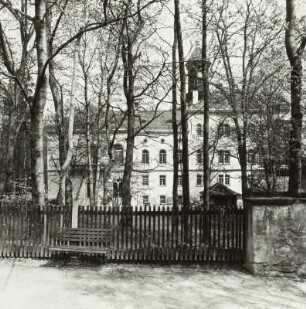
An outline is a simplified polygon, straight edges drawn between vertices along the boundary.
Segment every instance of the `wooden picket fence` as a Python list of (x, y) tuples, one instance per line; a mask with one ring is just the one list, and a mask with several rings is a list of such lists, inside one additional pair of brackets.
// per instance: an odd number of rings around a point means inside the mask
[(116, 261), (143, 262), (206, 262), (243, 263), (245, 255), (245, 239), (246, 219), (245, 210), (236, 208), (227, 209), (223, 208), (206, 211), (201, 208), (196, 208), (185, 210), (181, 208), (177, 211), (162, 207), (138, 207), (124, 211), (115, 207), (111, 208), (101, 207), (94, 208), (86, 207), (79, 207), (78, 218), (78, 227), (107, 228), (111, 227), (113, 231), (113, 244), (111, 260)]
[[(187, 210), (181, 209), (174, 211), (170, 208), (150, 207), (138, 207), (131, 209), (123, 210), (117, 207), (78, 207), (78, 228), (113, 228), (110, 261), (123, 262), (150, 262), (185, 263), (189, 262), (202, 263), (208, 262), (231, 263), (243, 263), (245, 254), (245, 240), (246, 217), (244, 209), (218, 209), (206, 211), (200, 207)], [(52, 245), (58, 244), (60, 228), (71, 227), (72, 209), (64, 209), (57, 206), (47, 206), (42, 209), (34, 208), (29, 204), (2, 203), (0, 205), (0, 257), (50, 258), (51, 254), (48, 249)]]
[(67, 226), (71, 226), (71, 220), (72, 214), (71, 209), (63, 209), (57, 206), (47, 206), (42, 209), (33, 207), (30, 203), (23, 203), (23, 204), (7, 202), (0, 202), (0, 257), (4, 258), (12, 257), (19, 258), (50, 258), (51, 254), (48, 249), (50, 245), (57, 243), (60, 229)]

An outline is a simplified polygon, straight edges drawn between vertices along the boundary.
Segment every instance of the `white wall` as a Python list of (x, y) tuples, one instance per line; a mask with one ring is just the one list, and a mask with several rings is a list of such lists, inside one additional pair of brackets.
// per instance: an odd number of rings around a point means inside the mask
[[(150, 205), (160, 205), (160, 195), (166, 196), (166, 200), (170, 203), (172, 198), (173, 170), (173, 159), (172, 155), (173, 143), (173, 138), (171, 130), (166, 130), (162, 128), (156, 128), (155, 132), (153, 131), (137, 136), (135, 140), (134, 159), (134, 170), (132, 176), (132, 206), (143, 205), (143, 196), (148, 194)], [(241, 178), (240, 167), (237, 157), (237, 151), (235, 145), (232, 140), (233, 136), (229, 138), (225, 137), (217, 140), (217, 128), (220, 122), (226, 122), (233, 128), (233, 124), (228, 116), (228, 113), (217, 111), (212, 111), (210, 117), (210, 135), (212, 141), (216, 141), (215, 146), (211, 152), (211, 157), (214, 157), (211, 168), (211, 184), (217, 183), (219, 174), (230, 176), (230, 183), (227, 187), (241, 194)], [(190, 195), (191, 201), (198, 201), (200, 197), (200, 192), (203, 191), (203, 185), (197, 185), (197, 175), (203, 173), (203, 166), (197, 162), (197, 155), (196, 150), (202, 148), (203, 140), (203, 136), (198, 136), (197, 131), (197, 123), (203, 124), (203, 117), (202, 113), (193, 111), (189, 121), (189, 149), (190, 185)], [(87, 180), (84, 174), (74, 174), (73, 184), (74, 198), (78, 204), (88, 204), (87, 193)], [(55, 199), (58, 191), (58, 175), (51, 164), (49, 167), (49, 199)], [(112, 189), (112, 179), (122, 178), (123, 172), (123, 164), (115, 164), (112, 171), (112, 178), (109, 186), (111, 192)], [(229, 164), (219, 164), (218, 150), (221, 150), (230, 150), (231, 155)], [(116, 142), (122, 144), (124, 154), (125, 150), (126, 134), (123, 132), (118, 134)], [(167, 155), (167, 164), (159, 164), (159, 154), (162, 149), (166, 151)], [(149, 164), (142, 164), (142, 150), (149, 150)], [(149, 175), (149, 186), (142, 185), (142, 175)], [(160, 175), (166, 175), (166, 185), (161, 187), (160, 183)], [(49, 165), (52, 160), (50, 160), (53, 151), (49, 151)], [(99, 196), (102, 198), (102, 188)], [(51, 148), (55, 151), (54, 143)], [(181, 186), (178, 191), (181, 195)]]

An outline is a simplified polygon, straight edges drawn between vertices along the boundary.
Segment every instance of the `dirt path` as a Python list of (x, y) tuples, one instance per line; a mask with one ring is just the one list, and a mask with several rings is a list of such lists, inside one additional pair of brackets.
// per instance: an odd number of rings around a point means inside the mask
[(215, 270), (196, 267), (156, 267), (124, 265), (109, 265), (90, 267), (73, 266), (69, 267), (50, 266), (47, 261), (15, 260), (0, 260), (0, 309), (93, 309), (147, 309), (175, 309), (224, 308), (228, 309), (235, 308), (306, 308), (306, 283), (281, 278), (273, 279), (256, 277), (240, 271), (232, 270)]

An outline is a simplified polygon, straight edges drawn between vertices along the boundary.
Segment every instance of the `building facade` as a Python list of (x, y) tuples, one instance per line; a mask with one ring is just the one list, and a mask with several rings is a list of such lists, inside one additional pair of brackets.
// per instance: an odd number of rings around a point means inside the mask
[[(173, 168), (173, 144), (172, 111), (161, 111), (157, 113), (150, 111), (136, 112), (136, 117), (139, 121), (138, 127), (141, 128), (135, 138), (133, 167), (131, 188), (132, 192), (132, 206), (172, 206)], [(241, 170), (238, 155), (235, 128), (233, 120), (232, 109), (224, 103), (223, 99), (211, 98), (209, 123), (210, 131), (210, 168), (211, 172), (210, 179), (211, 184), (220, 183), (226, 186), (234, 192), (241, 193)], [(190, 196), (192, 204), (200, 201), (203, 188), (203, 97), (200, 73), (201, 69), (198, 59), (201, 54), (197, 46), (193, 53), (187, 66), (188, 72), (188, 87), (189, 91), (187, 95), (188, 107), (189, 166), (190, 188)], [(121, 191), (124, 166), (126, 145), (126, 126), (125, 125), (116, 133), (116, 138), (113, 148), (113, 155), (110, 173), (110, 177), (103, 179), (103, 169), (110, 165), (106, 150), (104, 151), (101, 160), (102, 177), (100, 182), (99, 199), (106, 201), (110, 205), (121, 206)], [(74, 198), (77, 203), (84, 205), (88, 204), (86, 167), (84, 163), (79, 169), (74, 169), (73, 178)], [(58, 189), (58, 175), (54, 163), (54, 156), (50, 151), (49, 156), (48, 177), (49, 199), (55, 199)], [(249, 140), (248, 167), (248, 175), (251, 179), (254, 172), (260, 170), (258, 154), (256, 150), (252, 151), (253, 144)], [(182, 196), (182, 177), (179, 173), (178, 184), (179, 201)], [(181, 150), (176, 155), (181, 163)], [(252, 117), (257, 117), (254, 112), (248, 121), (252, 121)], [(179, 137), (179, 149), (181, 149), (181, 142)], [(76, 139), (83, 139), (80, 134)], [(183, 170), (180, 162), (179, 171)], [(102, 140), (106, 137), (102, 133)]]

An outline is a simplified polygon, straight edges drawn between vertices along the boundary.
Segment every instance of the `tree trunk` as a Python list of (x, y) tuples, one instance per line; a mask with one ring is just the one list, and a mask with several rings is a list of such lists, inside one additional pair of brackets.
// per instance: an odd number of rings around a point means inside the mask
[(245, 121), (241, 129), (237, 118), (235, 116), (234, 121), (237, 139), (238, 147), (238, 154), (241, 171), (241, 181), (242, 193), (242, 197), (246, 197), (248, 194), (248, 189), (247, 170), (247, 154), (246, 135), (247, 131), (246, 133), (247, 127), (246, 129), (247, 123), (246, 125)]
[(247, 152), (246, 143), (243, 141), (242, 143), (238, 145), (238, 150), (239, 160), (241, 168), (241, 174), (242, 192), (242, 196), (245, 197), (248, 195), (248, 189), (247, 170)]
[(100, 133), (101, 127), (100, 129), (101, 107), (99, 103), (99, 112), (97, 122), (97, 133), (96, 131), (97, 137), (97, 146), (95, 149), (95, 161), (96, 169), (94, 177), (94, 185), (93, 192), (94, 206), (97, 207), (99, 203), (99, 190), (100, 186), (101, 172), (100, 173), (101, 167), (101, 151), (102, 143)]
[(208, 10), (207, 5), (207, 1), (203, 0), (202, 7), (202, 66), (203, 88), (204, 109), (203, 122), (203, 182), (204, 188), (203, 201), (204, 207), (209, 210), (209, 198), (210, 176), (210, 171), (209, 148), (209, 92), (208, 73), (209, 65), (207, 59), (207, 12)]
[(285, 41), (287, 54), (291, 67), (291, 125), (289, 147), (289, 186), (288, 193), (292, 196), (297, 197), (300, 195), (301, 177), (301, 172), (302, 136), (302, 127), (303, 115), (301, 107), (302, 81), (302, 57), (306, 42), (306, 34), (300, 41), (298, 27), (298, 20), (296, 15), (297, 5), (297, 0), (286, 0), (286, 21), (287, 23)]
[(31, 163), (32, 195), (33, 204), (42, 208), (44, 204), (45, 198), (44, 171), (44, 157), (43, 153), (44, 149), (44, 109), (47, 95), (48, 75), (46, 74), (45, 65), (48, 58), (47, 35), (46, 18), (47, 10), (46, 5), (47, 7), (46, 1), (42, 0), (35, 0), (35, 19), (34, 23), (36, 35), (35, 41), (36, 47), (38, 72), (35, 92), (30, 110), (31, 118)]
[[(21, 40), (22, 46), (20, 53), (21, 57), (19, 67), (14, 70), (14, 59), (13, 54), (9, 51), (11, 47), (4, 33), (1, 23), (0, 24), (0, 52), (1, 50), (3, 64), (14, 77), (14, 78), (9, 81), (6, 91), (10, 94), (4, 97), (7, 102), (7, 110), (8, 122), (6, 127), (4, 127), (6, 134), (6, 139), (2, 141), (4, 147), (2, 161), (3, 159), (3, 167), (0, 174), (0, 194), (15, 192), (15, 183), (18, 158), (15, 161), (16, 140), (22, 124), (27, 115), (25, 99), (26, 99), (20, 87), (22, 85), (26, 84), (28, 71), (26, 64), (28, 59), (28, 44), (31, 39), (27, 25), (27, 19), (22, 16), (16, 17), (20, 25)], [(21, 12), (27, 14), (27, 1), (23, 1), (21, 4)]]
[(16, 119), (14, 116), (14, 111), (9, 115), (9, 119), (7, 129), (7, 134), (6, 145), (4, 155), (4, 161), (5, 163), (4, 168), (5, 172), (3, 182), (3, 187), (1, 191), (1, 194), (6, 193), (13, 193), (14, 191), (14, 164), (16, 136), (15, 130), (15, 126), (17, 126)]
[(87, 73), (84, 73), (85, 93), (85, 97), (86, 119), (86, 142), (87, 170), (87, 192), (89, 199), (89, 203), (91, 207), (94, 206), (94, 175), (93, 171), (92, 152), (92, 144), (91, 140), (90, 123), (90, 103), (88, 99), (88, 80)]
[(180, 19), (180, 15), (179, 0), (174, 0), (175, 10), (175, 16), (174, 14), (175, 22), (175, 26), (178, 45), (179, 64), (180, 86), (180, 93), (181, 115), (182, 143), (182, 157), (183, 173), (182, 177), (183, 185), (182, 183), (183, 193), (183, 205), (184, 209), (189, 209), (190, 207), (189, 177), (189, 158), (188, 135), (188, 125), (186, 101), (186, 79), (184, 63), (184, 56), (182, 35)]
[[(73, 205), (73, 192), (72, 183), (69, 170), (71, 163), (73, 155), (74, 150), (73, 141), (74, 121), (75, 109), (75, 102), (76, 80), (76, 71), (77, 59), (79, 51), (80, 43), (80, 38), (78, 38), (75, 43), (74, 57), (73, 64), (70, 99), (69, 112), (68, 126), (67, 135), (65, 141), (67, 140), (67, 148), (61, 149), (63, 146), (60, 142), (60, 152), (65, 149), (65, 157), (66, 158), (62, 157), (63, 162), (60, 166), (60, 170), (59, 172), (60, 176), (60, 180), (58, 198), (59, 202), (61, 206), (72, 207)], [(64, 132), (63, 126), (60, 131)], [(63, 111), (63, 106), (61, 106), (61, 111)]]
[(176, 56), (177, 40), (175, 32), (174, 34), (174, 40), (172, 48), (172, 119), (173, 141), (173, 186), (172, 190), (173, 202), (173, 208), (175, 211), (178, 210), (178, 176), (179, 172), (178, 143), (178, 137), (177, 112), (177, 61)]
[[(41, 106), (35, 108), (31, 107), (31, 168), (32, 190), (32, 199), (35, 206), (43, 207), (45, 199), (44, 174), (43, 140), (44, 126), (43, 118), (44, 116), (44, 112)], [(41, 102), (45, 96), (42, 90), (38, 100)]]
[(182, 32), (181, 30), (179, 0), (174, 0), (175, 10), (174, 18), (178, 47), (179, 65), (180, 87), (180, 94), (181, 116), (182, 147), (182, 163), (183, 169), (182, 173), (183, 205), (183, 211), (184, 213), (182, 223), (184, 231), (184, 242), (187, 243), (190, 241), (189, 224), (189, 220), (188, 211), (190, 207), (189, 177), (189, 158), (188, 135), (188, 117), (186, 103), (186, 80), (184, 62), (183, 42), (182, 37)]
[(127, 106), (127, 137), (126, 150), (124, 170), (123, 176), (122, 193), (122, 207), (131, 207), (131, 180), (133, 165), (133, 153), (134, 149), (135, 129), (135, 121), (134, 98), (134, 86), (133, 63), (132, 44), (129, 37), (127, 37), (127, 42), (123, 42), (122, 55), (124, 66), (124, 79), (123, 83)]
[[(111, 176), (111, 173), (114, 162), (113, 161), (113, 147), (118, 127), (110, 138), (111, 129), (110, 131), (109, 121), (111, 102), (110, 103), (112, 89), (113, 79), (117, 69), (118, 63), (120, 56), (121, 47), (122, 41), (121, 43), (122, 32), (125, 25), (122, 25), (117, 49), (116, 50), (116, 54), (112, 69), (111, 69), (110, 73), (107, 78), (107, 84), (106, 89), (107, 93), (105, 102), (106, 104), (105, 114), (104, 121), (106, 135), (107, 149), (108, 158), (109, 160), (107, 166), (104, 167), (103, 176), (103, 204), (106, 205), (108, 204), (109, 198), (108, 182)], [(100, 89), (99, 106), (100, 106), (99, 110), (102, 111), (102, 92), (103, 84), (101, 83)], [(101, 142), (100, 134), (98, 134), (98, 148), (101, 149), (102, 145), (102, 140)], [(96, 184), (98, 180), (98, 175), (96, 173)], [(101, 115), (99, 113), (99, 122)]]
[(69, 170), (66, 170), (65, 181), (65, 207), (71, 209), (72, 209), (73, 205), (73, 190), (72, 181)]
[(107, 96), (106, 108), (104, 121), (105, 123), (105, 127), (107, 146), (108, 162), (107, 166), (105, 166), (103, 173), (103, 205), (107, 205), (108, 203), (109, 197), (108, 182), (110, 178), (111, 174), (111, 170), (113, 165), (113, 144), (110, 140), (109, 133), (110, 133), (108, 119), (109, 121), (109, 111), (110, 107), (109, 96)]
[[(63, 110), (63, 101), (62, 97), (58, 88), (58, 84), (55, 78), (55, 73), (53, 63), (51, 60), (49, 67), (49, 83), (53, 99), (55, 111), (55, 118), (57, 130), (58, 139), (59, 165), (59, 169), (63, 166), (67, 153), (65, 133), (65, 128)], [(65, 184), (67, 173), (63, 173), (59, 170), (59, 176), (60, 180), (59, 183), (59, 188), (57, 196), (57, 201), (59, 205), (64, 206), (65, 202)]]

